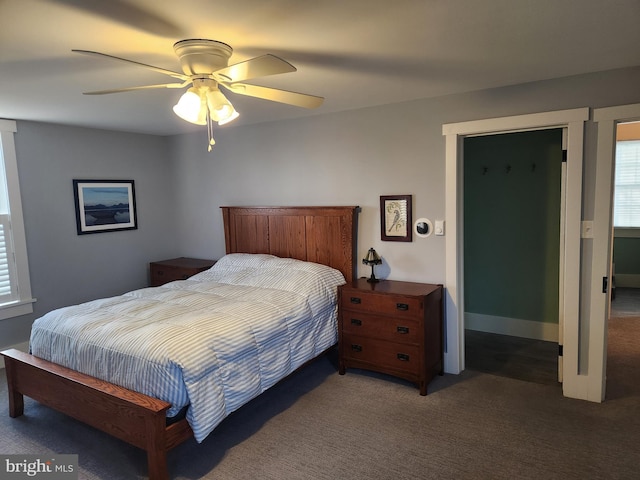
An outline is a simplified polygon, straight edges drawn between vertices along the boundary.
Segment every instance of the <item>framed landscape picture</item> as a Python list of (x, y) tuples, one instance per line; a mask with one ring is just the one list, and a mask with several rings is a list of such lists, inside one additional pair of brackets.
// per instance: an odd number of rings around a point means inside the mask
[(389, 195), (380, 197), (381, 231), (381, 239), (384, 241), (391, 241), (412, 242), (412, 195)]
[(137, 228), (134, 181), (130, 180), (73, 180), (77, 230), (78, 235), (110, 231), (129, 230)]

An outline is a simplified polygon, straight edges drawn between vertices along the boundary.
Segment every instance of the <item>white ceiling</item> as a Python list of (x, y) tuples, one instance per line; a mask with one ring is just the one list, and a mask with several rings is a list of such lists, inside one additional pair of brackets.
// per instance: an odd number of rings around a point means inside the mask
[(326, 97), (323, 106), (312, 111), (252, 98), (228, 95), (241, 116), (234, 124), (248, 124), (412, 100), (598, 71), (640, 65), (640, 0), (173, 0), (0, 0), (0, 118), (33, 120), (118, 130), (170, 135), (201, 128), (182, 121), (171, 111), (182, 90), (147, 90), (99, 96), (84, 96), (81, 92), (169, 82), (173, 79), (137, 66), (71, 53), (72, 49), (93, 50), (180, 72), (172, 44), (181, 39), (204, 38), (221, 41), (234, 47), (231, 64), (270, 52), (297, 66), (298, 72), (256, 79), (252, 83)]

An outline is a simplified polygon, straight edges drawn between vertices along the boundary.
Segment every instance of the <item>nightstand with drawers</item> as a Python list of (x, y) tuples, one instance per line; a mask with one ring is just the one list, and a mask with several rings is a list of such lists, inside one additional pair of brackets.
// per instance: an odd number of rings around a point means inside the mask
[(427, 386), (436, 374), (443, 375), (443, 290), (442, 285), (385, 280), (375, 283), (368, 282), (364, 277), (340, 287), (338, 291), (339, 309), (338, 315), (339, 329), (339, 373), (344, 375), (347, 368), (358, 368), (371, 370), (403, 378), (416, 384), (422, 396), (427, 394)]
[(154, 262), (150, 262), (150, 283), (152, 287), (159, 286), (172, 281), (186, 279), (198, 273), (208, 269), (217, 262), (214, 260), (200, 259), (184, 257), (181, 257), (172, 259)]

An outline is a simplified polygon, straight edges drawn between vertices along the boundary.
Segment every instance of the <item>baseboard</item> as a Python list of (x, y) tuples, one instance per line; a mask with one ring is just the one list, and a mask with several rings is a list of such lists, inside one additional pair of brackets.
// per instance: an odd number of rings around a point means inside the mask
[(503, 317), (473, 313), (465, 312), (465, 328), (472, 330), (541, 340), (554, 342), (558, 342), (558, 324), (532, 321), (527, 320)]
[[(0, 350), (5, 350), (13, 348), (24, 352), (28, 352), (29, 350), (29, 343), (28, 341), (20, 344), (13, 345), (0, 348)], [(0, 355), (0, 368), (4, 368), (4, 359), (5, 358)]]
[(640, 288), (640, 274), (623, 274), (615, 273), (615, 287), (632, 288)]

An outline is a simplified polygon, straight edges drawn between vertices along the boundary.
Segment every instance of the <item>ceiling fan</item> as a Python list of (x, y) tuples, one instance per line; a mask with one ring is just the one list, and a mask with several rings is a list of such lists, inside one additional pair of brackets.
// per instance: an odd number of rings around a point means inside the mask
[(219, 41), (203, 39), (188, 39), (179, 41), (174, 44), (174, 50), (179, 59), (183, 73), (170, 70), (98, 52), (74, 49), (73, 52), (116, 60), (143, 67), (169, 76), (181, 81), (171, 83), (139, 86), (99, 91), (85, 92), (86, 95), (100, 95), (146, 89), (173, 88), (188, 88), (173, 109), (176, 114), (185, 120), (198, 125), (208, 125), (209, 151), (215, 142), (213, 138), (213, 120), (220, 125), (229, 123), (240, 115), (220, 90), (220, 86), (234, 93), (268, 100), (310, 109), (319, 107), (325, 99), (317, 96), (249, 84), (240, 82), (254, 78), (283, 73), (295, 72), (296, 68), (286, 61), (274, 55), (268, 54), (230, 65), (229, 60), (233, 51), (232, 47)]

